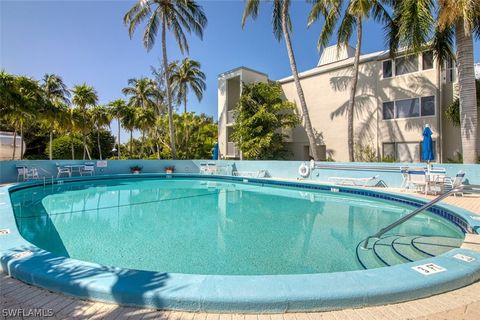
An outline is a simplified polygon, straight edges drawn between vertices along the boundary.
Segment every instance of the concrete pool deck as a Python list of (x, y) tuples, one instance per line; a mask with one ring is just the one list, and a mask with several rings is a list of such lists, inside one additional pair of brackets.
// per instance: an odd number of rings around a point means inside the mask
[[(126, 307), (105, 303), (80, 300), (25, 284), (2, 273), (0, 277), (0, 304), (4, 310), (12, 312), (17, 309), (22, 309), (26, 312), (35, 309), (51, 310), (55, 318), (60, 319), (73, 318), (84, 319), (88, 318), (97, 319), (141, 319), (198, 320), (212, 319), (219, 320), (302, 320), (331, 319), (480, 319), (480, 281), (460, 289), (426, 298), (383, 306), (377, 306), (358, 309), (346, 309), (338, 311), (277, 314), (263, 315), (175, 312)], [(480, 196), (467, 195), (463, 197), (450, 197), (444, 202), (462, 208), (480, 215)], [(3, 319), (18, 318), (22, 317), (5, 317), (2, 310)], [(415, 194), (417, 196), (430, 198), (432, 197)], [(399, 190), (387, 190), (395, 193)], [(33, 319), (36, 317), (24, 317), (28, 319)], [(478, 247), (478, 245), (466, 244), (471, 246)]]

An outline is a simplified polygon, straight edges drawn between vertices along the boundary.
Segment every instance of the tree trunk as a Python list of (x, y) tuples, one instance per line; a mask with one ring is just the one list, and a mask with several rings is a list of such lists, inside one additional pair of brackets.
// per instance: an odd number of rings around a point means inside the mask
[(53, 145), (52, 147), (53, 140), (53, 128), (51, 128), (49, 135), (49, 160), (52, 160), (53, 158)]
[(16, 133), (17, 129), (16, 125), (17, 123), (16, 121), (14, 126), (13, 143), (13, 147), (12, 160), (15, 160), (16, 152)]
[(75, 156), (74, 143), (74, 138), (72, 133), (71, 135), (71, 146), (72, 160), (75, 160)]
[(145, 130), (142, 130), (142, 139), (141, 146), (140, 155), (143, 160), (144, 153), (144, 149), (145, 137)]
[(473, 41), (472, 34), (465, 34), (464, 23), (464, 19), (459, 19), (455, 26), (455, 31), (457, 51), (457, 62), (460, 108), (461, 134), (463, 158), (463, 162), (467, 164), (475, 164), (478, 160), (478, 120), (476, 94), (475, 75), (474, 77)]
[(129, 145), (130, 153), (130, 159), (133, 159), (133, 130), (131, 130), (130, 133), (130, 147)]
[(21, 142), (20, 151), (20, 160), (23, 160), (23, 156), (24, 150), (23, 144), (24, 140), (23, 135), (23, 122), (21, 122), (20, 125), (20, 139), (21, 137), (20, 144)]
[(173, 159), (176, 159), (176, 152), (174, 131), (173, 114), (171, 99), (171, 94), (170, 90), (171, 90), (169, 82), (169, 75), (167, 55), (166, 40), (166, 22), (164, 17), (162, 24), (162, 44), (163, 64), (165, 77), (166, 95), (168, 113), (170, 141), (170, 145)]
[(118, 151), (117, 149), (118, 153), (118, 159), (119, 161), (121, 157), (120, 144), (120, 137), (121, 127), (120, 118), (118, 118), (118, 138), (117, 143), (118, 145), (117, 144)]
[(84, 147), (83, 154), (83, 160), (86, 160), (86, 134), (85, 125), (86, 123), (85, 110), (83, 110), (83, 118), (82, 131), (83, 147)]
[(357, 35), (356, 48), (353, 69), (353, 73), (348, 110), (347, 118), (348, 126), (347, 130), (348, 134), (348, 144), (349, 162), (355, 162), (355, 157), (354, 148), (355, 144), (354, 139), (354, 126), (355, 102), (358, 80), (359, 68), (360, 56), (361, 52), (362, 34), (362, 18), (357, 16)]
[[(189, 153), (189, 130), (187, 121), (185, 121), (185, 149), (186, 159), (189, 159), (190, 154)], [(187, 110), (187, 98), (185, 94), (184, 99), (184, 112), (186, 119), (188, 119)]]
[(100, 160), (104, 160), (102, 158), (102, 153), (100, 141), (100, 133), (98, 127), (97, 130), (97, 144), (99, 152), (99, 156)]
[(315, 135), (310, 119), (302, 87), (299, 78), (295, 59), (290, 37), (289, 33), (287, 20), (288, 14), (288, 1), (283, 1), (282, 6), (281, 21), (282, 19), (282, 29), (287, 49), (290, 65), (300, 104), (305, 128), (309, 143), (311, 153), (315, 161), (316, 160), (320, 160), (320, 156), (318, 152)]

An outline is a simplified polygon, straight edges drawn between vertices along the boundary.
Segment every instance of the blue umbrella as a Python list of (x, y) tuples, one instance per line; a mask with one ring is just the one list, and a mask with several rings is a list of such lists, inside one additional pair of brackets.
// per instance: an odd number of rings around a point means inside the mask
[(218, 160), (218, 156), (219, 152), (218, 143), (216, 143), (214, 144), (213, 153), (213, 160)]
[(431, 129), (427, 126), (424, 130), (423, 132), (422, 153), (422, 160), (428, 162), (434, 160), (434, 156), (432, 138), (431, 139), (432, 133)]

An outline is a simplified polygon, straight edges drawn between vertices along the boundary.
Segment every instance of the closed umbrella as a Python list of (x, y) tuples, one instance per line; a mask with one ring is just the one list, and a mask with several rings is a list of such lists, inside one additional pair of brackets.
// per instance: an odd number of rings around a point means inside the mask
[(423, 132), (422, 153), (422, 160), (425, 161), (429, 164), (430, 161), (434, 160), (434, 156), (433, 145), (431, 135), (432, 137), (432, 132), (429, 126), (427, 125), (424, 130)]

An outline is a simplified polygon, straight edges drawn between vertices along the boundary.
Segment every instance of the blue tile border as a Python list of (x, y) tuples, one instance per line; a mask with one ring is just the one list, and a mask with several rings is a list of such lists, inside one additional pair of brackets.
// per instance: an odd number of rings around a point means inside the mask
[[(0, 187), (0, 228), (9, 228), (11, 233), (0, 238), (0, 269), (18, 279), (31, 284), (77, 297), (129, 305), (178, 310), (229, 312), (257, 312), (316, 311), (384, 304), (415, 299), (455, 289), (472, 283), (480, 279), (480, 254), (469, 250), (455, 249), (437, 257), (390, 267), (369, 270), (319, 274), (259, 276), (227, 276), (162, 273), (111, 267), (58, 256), (34, 246), (22, 238), (17, 228), (10, 203), (10, 192), (33, 186), (44, 185), (42, 181)], [(157, 174), (142, 174), (140, 178), (162, 179), (169, 177), (176, 179), (197, 178), (241, 182), (246, 178), (249, 184), (276, 186), (328, 191), (333, 187), (340, 192), (378, 198), (418, 207), (425, 202), (417, 198), (378, 191), (280, 180), (223, 176), (177, 174), (173, 175)], [(432, 212), (448, 219), (467, 232), (474, 231), (479, 222), (471, 218), (472, 212), (446, 205), (439, 205), (432, 208)], [(423, 276), (410, 268), (424, 263), (436, 263), (448, 271), (429, 276)], [(139, 178), (133, 174), (82, 178), (60, 179), (63, 183), (103, 179)], [(452, 258), (457, 252), (474, 257), (475, 261), (468, 263)], [(23, 258), (16, 258), (15, 254), (29, 250), (33, 254)]]

